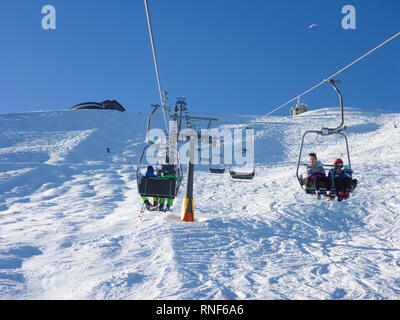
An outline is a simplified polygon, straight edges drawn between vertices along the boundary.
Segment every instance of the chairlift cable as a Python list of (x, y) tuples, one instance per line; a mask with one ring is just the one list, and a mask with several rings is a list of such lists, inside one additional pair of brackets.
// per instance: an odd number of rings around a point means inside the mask
[(148, 0), (144, 0), (146, 11), (148, 25), (153, 55), (154, 64), (157, 78), (157, 81), (160, 98), (163, 115), (166, 128), (166, 133), (168, 137), (168, 126), (165, 108), (165, 102), (166, 104), (165, 98), (163, 95), (160, 78), (158, 65), (155, 46), (152, 28), (150, 14), (148, 3)]
[(356, 63), (362, 60), (380, 48), (400, 35), (400, 31), (398, 33), (388, 39), (373, 49), (363, 55), (335, 73), (325, 79), (316, 85), (302, 93), (285, 103), (268, 113), (262, 117), (266, 117), (279, 110), (297, 99), (298, 99), (311, 91), (317, 88), (326, 82), (328, 82), (333, 78), (344, 71), (352, 66)]

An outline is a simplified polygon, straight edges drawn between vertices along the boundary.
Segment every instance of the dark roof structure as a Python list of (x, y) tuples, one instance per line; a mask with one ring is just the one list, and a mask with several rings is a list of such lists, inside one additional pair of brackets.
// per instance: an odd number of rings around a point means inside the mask
[(116, 110), (121, 112), (125, 112), (125, 108), (115, 100), (109, 101), (111, 100), (107, 100), (105, 101), (100, 103), (94, 102), (88, 102), (79, 104), (71, 108), (73, 110), (91, 109), (110, 110)]

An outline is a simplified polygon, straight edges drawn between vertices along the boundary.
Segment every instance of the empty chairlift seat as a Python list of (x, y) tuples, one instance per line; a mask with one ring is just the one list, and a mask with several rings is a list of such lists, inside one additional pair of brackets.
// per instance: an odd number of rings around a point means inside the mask
[(255, 175), (255, 171), (237, 171), (230, 169), (230, 174), (232, 179), (237, 180), (250, 180), (250, 181), (254, 179)]
[(225, 173), (226, 169), (225, 171), (225, 168), (214, 168), (210, 167), (209, 170), (210, 173), (217, 174), (221, 174)]

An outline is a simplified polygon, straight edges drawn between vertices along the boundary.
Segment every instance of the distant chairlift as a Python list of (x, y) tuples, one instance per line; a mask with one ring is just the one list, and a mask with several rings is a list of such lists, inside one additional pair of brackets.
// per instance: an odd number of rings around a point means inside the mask
[(216, 167), (209, 167), (209, 172), (215, 174), (221, 174), (225, 173), (226, 169), (223, 167), (218, 168)]
[[(209, 168), (209, 172), (213, 174), (224, 174), (226, 170), (224, 163), (220, 164), (212, 164), (212, 160), (210, 157)], [(220, 138), (220, 142), (222, 146), (222, 154), (224, 154), (224, 141), (222, 137)], [(213, 143), (213, 137), (210, 136), (210, 142)], [(220, 157), (222, 155), (220, 154), (216, 154)]]
[[(343, 98), (340, 92), (336, 86), (336, 83), (340, 83), (340, 81), (336, 81), (331, 78), (330, 83), (338, 94), (340, 101), (341, 119), (341, 123), (338, 127), (334, 128), (323, 128), (320, 130), (311, 130), (307, 131), (303, 134), (297, 166), (296, 175), (302, 189), (306, 191), (307, 194), (315, 194), (315, 190), (314, 186), (310, 185), (304, 185), (303, 176), (299, 174), (299, 169), (301, 165), (305, 166), (308, 164), (301, 164), (301, 160), (304, 142), (306, 136), (311, 133), (317, 134), (323, 136), (328, 136), (334, 134), (340, 135), (344, 138), (345, 142), (346, 149), (348, 162), (348, 166), (351, 171), (351, 167), (350, 154), (349, 149), (348, 140), (346, 136), (342, 131), (346, 129), (344, 125), (344, 117)], [(353, 178), (353, 182), (349, 192), (353, 192), (357, 185), (357, 180)], [(320, 194), (326, 194), (326, 188), (320, 188)], [(322, 165), (325, 167), (334, 167), (331, 165)], [(332, 187), (332, 192), (335, 193), (334, 185)]]
[(255, 176), (255, 170), (251, 171), (245, 171), (230, 169), (230, 172), (229, 170), (232, 179), (234, 180), (241, 181), (239, 180), (245, 181), (245, 180), (249, 181), (253, 181)]
[[(178, 134), (182, 129), (182, 120), (186, 120), (186, 128), (196, 130), (198, 140), (207, 145), (213, 143), (212, 137), (207, 135), (203, 136), (201, 129), (194, 123), (197, 121), (206, 121), (209, 123), (205, 129), (210, 129), (213, 121), (218, 121), (218, 119), (216, 118), (189, 115), (187, 105), (183, 98), (178, 98), (178, 100), (173, 117), (174, 120), (178, 121)], [(212, 162), (211, 158), (208, 158), (204, 161), (209, 161), (209, 172), (216, 174), (222, 174), (226, 171), (224, 165), (218, 165), (216, 166), (212, 165)], [(198, 146), (197, 150), (201, 151), (203, 147)], [(189, 141), (191, 137), (187, 136), (187, 141)]]
[[(255, 177), (255, 167), (253, 162), (250, 167), (242, 167), (230, 166), (229, 172), (232, 179), (232, 180), (237, 181), (253, 181)], [(241, 154), (244, 155), (249, 151), (247, 149), (243, 149), (238, 151), (243, 153)]]

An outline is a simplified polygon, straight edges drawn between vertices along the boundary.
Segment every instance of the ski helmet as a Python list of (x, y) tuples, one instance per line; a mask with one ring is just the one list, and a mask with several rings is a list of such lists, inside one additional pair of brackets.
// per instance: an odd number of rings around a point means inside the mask
[(343, 165), (343, 160), (339, 158), (337, 159), (335, 159), (333, 163), (334, 167), (335, 166), (339, 163)]

